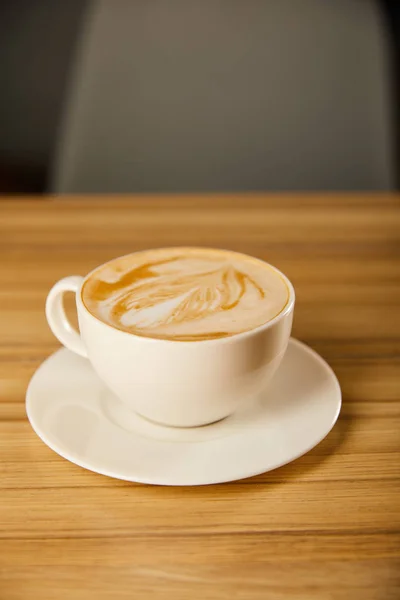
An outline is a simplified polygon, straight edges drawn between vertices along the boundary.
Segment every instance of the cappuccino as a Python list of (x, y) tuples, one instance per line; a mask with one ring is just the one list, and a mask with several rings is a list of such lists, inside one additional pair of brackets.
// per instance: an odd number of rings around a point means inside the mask
[(230, 251), (195, 248), (172, 248), (145, 251), (118, 258), (98, 268), (86, 280), (82, 289), (82, 300), (89, 312), (100, 320), (117, 329), (144, 337), (180, 341), (199, 341), (226, 337), (254, 329), (272, 320), (283, 311), (289, 300), (289, 291), (284, 279), (277, 270), (260, 260)]

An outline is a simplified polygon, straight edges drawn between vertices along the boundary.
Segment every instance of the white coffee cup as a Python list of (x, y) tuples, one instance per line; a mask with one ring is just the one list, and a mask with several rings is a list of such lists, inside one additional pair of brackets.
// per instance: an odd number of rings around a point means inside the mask
[[(295, 299), (294, 289), (287, 277), (275, 269), (281, 275), (289, 291), (289, 300), (283, 311), (269, 322), (254, 329), (226, 337), (196, 341), (179, 341), (143, 337), (117, 329), (95, 317), (84, 305), (81, 293), (84, 282), (90, 277), (72, 276), (59, 280), (49, 292), (46, 303), (46, 316), (52, 332), (66, 348), (89, 360), (98, 375), (110, 390), (130, 408), (146, 418), (165, 425), (184, 427), (199, 426), (215, 422), (235, 412), (240, 406), (256, 397), (265, 389), (283, 358), (290, 337)], [(75, 292), (80, 334), (75, 330), (66, 316), (63, 305), (63, 297), (66, 292)]]

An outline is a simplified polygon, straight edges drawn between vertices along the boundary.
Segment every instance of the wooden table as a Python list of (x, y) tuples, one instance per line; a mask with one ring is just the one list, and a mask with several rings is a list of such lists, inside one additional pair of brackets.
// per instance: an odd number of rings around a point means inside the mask
[[(399, 369), (400, 345), (400, 252), (400, 198), (395, 195), (255, 195), (204, 197), (86, 198), (0, 201), (0, 599), (11, 600), (194, 599), (398, 600), (400, 596), (400, 402)], [(45, 446), (31, 430), (24, 409), (25, 388), (38, 365), (59, 346), (46, 325), (43, 308), (47, 291), (56, 280), (68, 274), (84, 273), (112, 257), (148, 247), (191, 244), (231, 248), (267, 259), (285, 272), (294, 283), (297, 295), (294, 335), (318, 350), (334, 368), (343, 389), (344, 403), (340, 420), (328, 438), (306, 456), (276, 471), (235, 483), (199, 488), (164, 488), (126, 483), (88, 472), (60, 458)]]

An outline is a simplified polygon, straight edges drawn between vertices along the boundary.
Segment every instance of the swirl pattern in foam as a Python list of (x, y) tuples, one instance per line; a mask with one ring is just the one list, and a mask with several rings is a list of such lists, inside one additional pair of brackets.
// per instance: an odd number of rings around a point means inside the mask
[(88, 310), (99, 319), (114, 327), (127, 332), (147, 337), (183, 341), (205, 340), (230, 336), (256, 328), (277, 316), (288, 305), (289, 291), (284, 280), (277, 271), (264, 262), (242, 254), (220, 250), (185, 248), (173, 248), (145, 251), (122, 257), (106, 264), (94, 271), (85, 282), (82, 291), (82, 299)]

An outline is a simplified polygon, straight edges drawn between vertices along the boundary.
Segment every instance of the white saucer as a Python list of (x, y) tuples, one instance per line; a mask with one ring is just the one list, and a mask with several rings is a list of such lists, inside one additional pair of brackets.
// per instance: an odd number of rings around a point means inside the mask
[(299, 457), (317, 445), (328, 433), (336, 422), (341, 406), (341, 390), (335, 374), (321, 357), (302, 343), (291, 339), (282, 364), (264, 398), (258, 400), (241, 412), (213, 425), (189, 429), (170, 428), (151, 423), (132, 412), (107, 390), (94, 372), (89, 362), (65, 349), (58, 350), (41, 365), (31, 380), (26, 397), (27, 414), (32, 426), (41, 439), (55, 452), (80, 466), (107, 476), (138, 482), (165, 485), (200, 485), (224, 482), (250, 477), (279, 467)]

